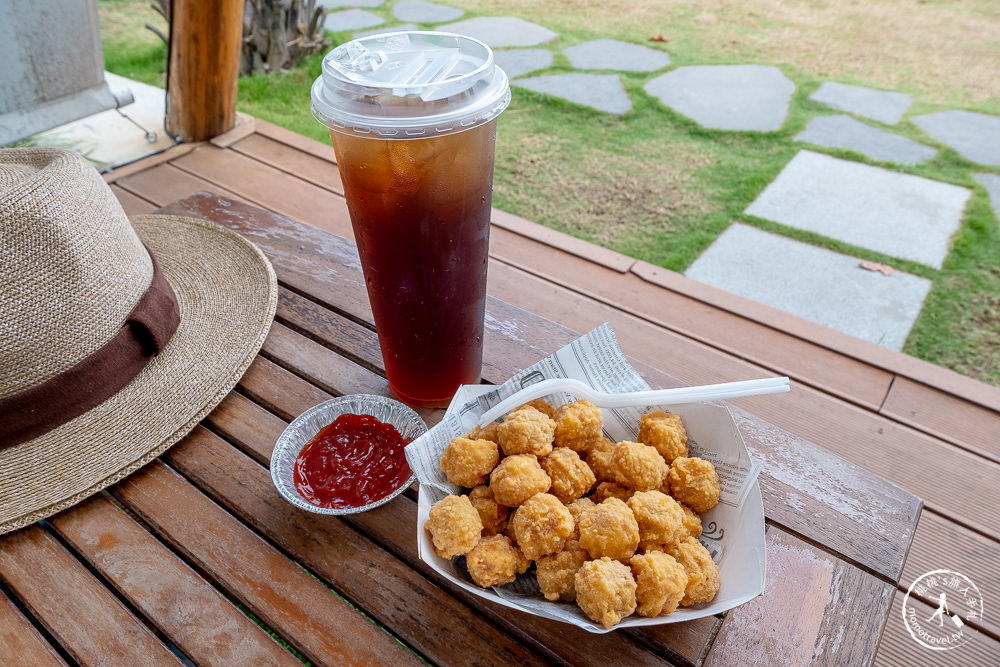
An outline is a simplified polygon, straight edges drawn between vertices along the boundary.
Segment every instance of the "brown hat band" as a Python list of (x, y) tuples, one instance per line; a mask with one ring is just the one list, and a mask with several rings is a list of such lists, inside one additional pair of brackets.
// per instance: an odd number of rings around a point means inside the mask
[(67, 370), (35, 386), (0, 400), (0, 450), (35, 438), (78, 417), (108, 399), (130, 382), (169, 341), (180, 323), (180, 313), (175, 293), (162, 273), (151, 251), (153, 277), (150, 285), (116, 335), (102, 347)]

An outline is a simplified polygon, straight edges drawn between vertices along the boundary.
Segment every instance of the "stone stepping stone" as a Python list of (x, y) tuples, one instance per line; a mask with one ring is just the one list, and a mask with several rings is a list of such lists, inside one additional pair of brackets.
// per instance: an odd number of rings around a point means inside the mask
[(612, 70), (638, 72), (651, 72), (667, 66), (671, 61), (667, 53), (637, 44), (609, 39), (600, 39), (565, 48), (563, 52), (570, 60), (575, 69)]
[(760, 230), (742, 223), (733, 223), (685, 272), (691, 278), (897, 351), (902, 348), (931, 286), (932, 281), (896, 270), (888, 276), (861, 268), (860, 259)]
[(777, 67), (756, 65), (706, 65), (682, 67), (654, 78), (644, 86), (646, 92), (656, 97), (666, 106), (692, 119), (706, 128), (727, 130), (772, 131), (780, 129), (788, 112), (789, 101), (796, 87)]
[(889, 255), (940, 268), (949, 248), (949, 240), (960, 224), (963, 211), (972, 192), (965, 188), (803, 150), (798, 153), (747, 209), (746, 213)]
[(505, 49), (494, 51), (495, 63), (507, 73), (508, 77), (512, 79), (532, 71), (546, 68), (552, 65), (554, 54), (550, 51), (543, 49)]
[(926, 133), (942, 143), (952, 148), (965, 158), (978, 164), (994, 166), (1000, 165), (1000, 117), (961, 110), (946, 110), (913, 117), (913, 121)]
[(913, 96), (905, 93), (886, 91), (835, 82), (825, 82), (811, 95), (810, 99), (834, 108), (864, 116), (894, 126), (913, 103)]
[(591, 107), (610, 114), (619, 115), (631, 109), (631, 101), (624, 89), (619, 75), (615, 74), (602, 75), (594, 74), (556, 74), (517, 79), (513, 84), (531, 90), (566, 99), (577, 104)]
[(385, 23), (385, 19), (362, 9), (348, 9), (327, 14), (324, 24), (324, 29), (336, 32), (351, 30), (356, 30), (380, 25)]
[(421, 23), (437, 23), (454, 20), (465, 14), (464, 10), (423, 0), (401, 0), (392, 9), (394, 15), (400, 20)]
[(550, 41), (558, 35), (543, 26), (515, 17), (478, 17), (440, 26), (439, 30), (461, 34), (478, 39), (492, 47), (525, 46), (535, 46)]
[(978, 173), (973, 176), (986, 188), (990, 200), (991, 206), (999, 221), (1000, 219), (1000, 176), (986, 173)]
[(850, 149), (863, 154), (873, 159), (905, 164), (915, 164), (928, 160), (937, 154), (937, 149), (868, 125), (846, 115), (833, 115), (814, 118), (802, 133), (796, 136), (796, 141), (807, 142), (828, 147)]
[(316, 4), (331, 10), (348, 7), (351, 8), (363, 7), (372, 8), (380, 6), (385, 0), (324, 0)]

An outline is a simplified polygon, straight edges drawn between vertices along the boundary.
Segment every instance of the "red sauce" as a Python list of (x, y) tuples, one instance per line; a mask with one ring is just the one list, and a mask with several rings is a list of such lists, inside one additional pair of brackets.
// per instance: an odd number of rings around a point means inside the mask
[(294, 485), (301, 495), (312, 504), (326, 508), (340, 508), (359, 507), (383, 498), (406, 482), (411, 473), (404, 454), (404, 446), (408, 444), (392, 425), (383, 423), (369, 415), (345, 414), (323, 429), (302, 449), (296, 461), (294, 471)]

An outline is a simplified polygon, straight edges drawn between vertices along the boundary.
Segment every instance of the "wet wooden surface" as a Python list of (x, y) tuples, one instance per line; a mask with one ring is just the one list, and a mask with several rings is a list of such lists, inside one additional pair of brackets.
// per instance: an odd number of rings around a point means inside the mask
[[(322, 517), (298, 511), (278, 496), (266, 471), (272, 447), (287, 422), (314, 403), (345, 393), (389, 394), (355, 249), (350, 241), (245, 203), (203, 192), (166, 206), (164, 212), (209, 218), (255, 241), (273, 262), (280, 284), (277, 318), (260, 354), (237, 387), (195, 430), (155, 462), (103, 493), (43, 523), (0, 540), (0, 572), (10, 606), (0, 621), (21, 631), (5, 645), (67, 662), (126, 662), (141, 654), (146, 662), (293, 664), (296, 655), (314, 664), (415, 664), (422, 659), (437, 664), (632, 664), (773, 661), (788, 657), (788, 645), (813, 647), (820, 657), (838, 657), (837, 636), (851, 635), (850, 660), (871, 663), (920, 510), (920, 500), (902, 489), (748, 413), (736, 411), (749, 447), (765, 463), (761, 481), (768, 523), (769, 584), (766, 595), (729, 613), (680, 624), (596, 635), (480, 600), (439, 576), (417, 557), (415, 490), (371, 512), (347, 518)], [(489, 298), (484, 381), (498, 382), (571, 341), (578, 332), (493, 297)], [(635, 359), (636, 367), (653, 386), (675, 386), (680, 381), (654, 366)], [(744, 638), (756, 626), (767, 627), (776, 640), (749, 644)], [(785, 621), (808, 598), (812, 614), (793, 627)], [(442, 410), (421, 410), (429, 425), (439, 421)]]
[[(791, 541), (805, 565), (778, 568), (770, 596), (743, 610), (691, 623), (598, 636), (483, 602), (441, 579), (416, 557), (416, 501), (411, 492), (378, 510), (345, 520), (318, 518), (294, 510), (276, 495), (265, 470), (275, 440), (289, 419), (328, 396), (362, 391), (388, 393), (355, 249), (350, 242), (267, 211), (202, 193), (165, 207), (164, 212), (210, 218), (254, 240), (272, 260), (281, 283), (277, 320), (262, 353), (238, 387), (191, 436), (164, 456), (165, 462), (182, 477), (324, 581), (408, 647), (434, 662), (461, 664), (487, 654), (490, 662), (552, 661), (576, 664), (597, 659), (613, 664), (665, 661), (695, 664), (713, 656), (718, 636), (726, 652), (755, 623), (781, 628), (803, 595), (814, 601), (817, 622), (800, 627), (787, 640), (800, 643), (805, 635), (830, 652), (838, 635), (859, 634), (868, 640), (851, 644), (851, 660), (872, 661), (920, 509), (919, 499), (891, 484), (747, 413), (737, 413), (749, 446), (766, 464), (761, 480), (769, 526), (768, 553), (779, 560)], [(579, 333), (492, 297), (488, 302), (485, 381), (498, 382), (571, 341)], [(146, 514), (155, 510), (169, 518), (168, 501), (139, 502), (138, 485), (115, 494), (146, 521), (169, 533), (178, 551), (198, 530), (179, 536)], [(719, 653), (719, 660), (776, 660), (787, 649), (781, 643), (745, 646), (738, 654)], [(676, 386), (679, 381), (653, 366), (636, 360), (636, 367), (653, 386)], [(293, 631), (269, 614), (261, 614), (285, 637)], [(440, 410), (421, 411), (431, 425), (440, 418)], [(316, 648), (303, 653), (313, 659), (322, 659)], [(365, 585), (377, 577), (382, 586)], [(194, 556), (205, 570), (204, 557)]]
[[(764, 466), (761, 481), (768, 523), (769, 593), (731, 613), (650, 632), (617, 632), (597, 638), (477, 600), (434, 576), (416, 557), (414, 493), (410, 491), (377, 511), (347, 520), (322, 521), (296, 513), (274, 493), (265, 465), (276, 433), (303, 409), (334, 394), (388, 392), (354, 247), (326, 233), (351, 239), (349, 220), (331, 148), (258, 120), (206, 143), (183, 145), (104, 175), (128, 213), (149, 213), (202, 190), (258, 206), (308, 224), (245, 208), (231, 222), (272, 256), (282, 286), (277, 320), (259, 356), (234, 392), (189, 436), (148, 469), (99, 497), (0, 545), (0, 655), (23, 655), (25, 664), (126, 662), (140, 650), (174, 663), (179, 656), (198, 664), (231, 664), (235, 661), (281, 663), (291, 650), (320, 664), (368, 660), (374, 651), (407, 663), (395, 647), (436, 664), (757, 663), (927, 664), (928, 652), (911, 640), (899, 619), (899, 602), (912, 580), (930, 569), (953, 567), (978, 582), (987, 604), (986, 617), (968, 626), (973, 638), (953, 655), (969, 664), (1000, 662), (997, 624), (988, 607), (1000, 595), (999, 443), (1000, 390), (686, 279), (495, 210), (491, 239), (489, 323), (484, 380), (498, 382), (602, 322), (610, 321), (625, 352), (652, 385), (695, 384), (787, 373), (795, 386), (790, 394), (737, 400), (739, 425)], [(194, 533), (222, 530), (241, 544), (259, 544), (268, 566), (305, 569), (323, 592), (302, 580), (289, 609)], [(356, 616), (395, 645), (345, 641), (324, 658), (323, 630), (295, 620), (316, 605), (368, 638)], [(169, 499), (174, 492), (200, 508), (192, 529), (176, 523), (150, 498)], [(38, 556), (59, 564), (59, 582), (28, 571)], [(211, 214), (210, 198), (173, 207), (174, 212)], [(750, 637), (760, 623), (777, 633), (771, 642)], [(236, 645), (224, 646), (228, 624), (239, 629)], [(147, 587), (150, 570), (162, 570), (161, 587)], [(246, 624), (249, 612), (264, 622), (271, 634)], [(196, 600), (202, 609), (196, 617), (184, 602)], [(926, 499), (925, 507), (891, 481)]]

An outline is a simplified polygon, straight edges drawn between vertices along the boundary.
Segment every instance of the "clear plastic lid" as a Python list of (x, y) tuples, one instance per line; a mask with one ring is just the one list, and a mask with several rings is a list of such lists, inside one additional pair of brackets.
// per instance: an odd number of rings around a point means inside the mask
[(340, 45), (324, 57), (321, 76), (312, 85), (311, 95), (313, 115), (329, 128), (344, 133), (394, 139), (419, 139), (462, 131), (486, 123), (499, 115), (510, 102), (509, 78), (495, 63), (491, 49), (480, 41), (469, 37), (443, 32), (411, 31), (371, 35)]

